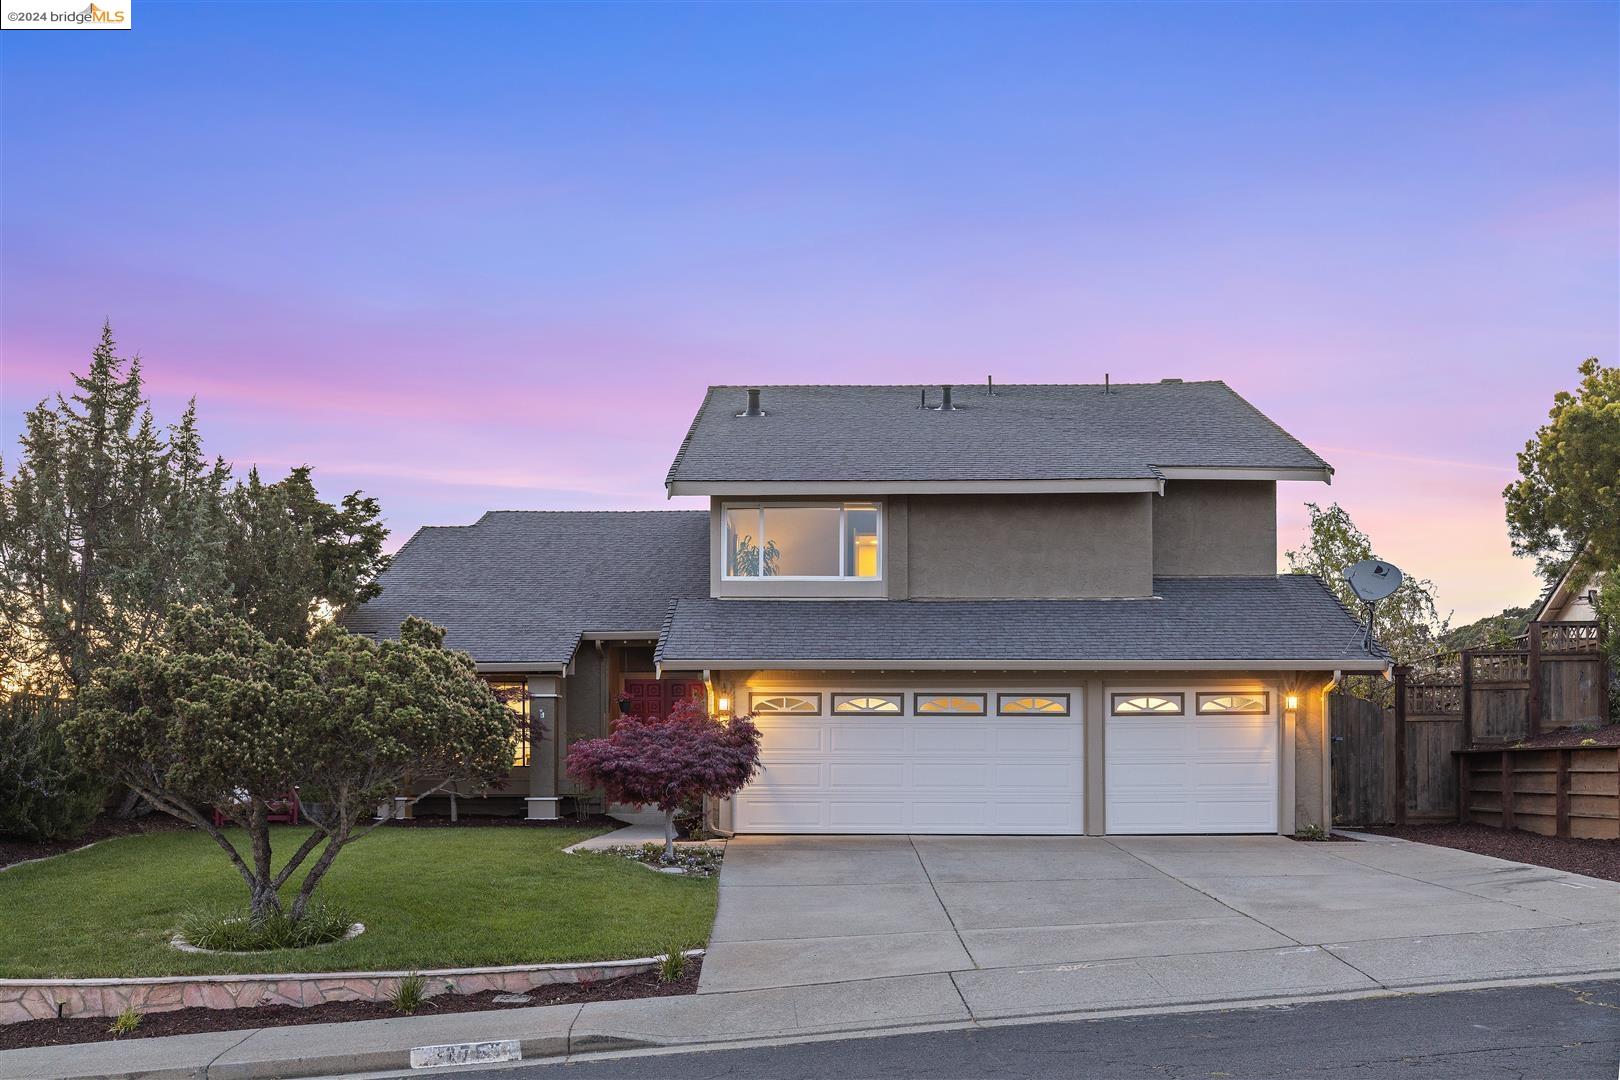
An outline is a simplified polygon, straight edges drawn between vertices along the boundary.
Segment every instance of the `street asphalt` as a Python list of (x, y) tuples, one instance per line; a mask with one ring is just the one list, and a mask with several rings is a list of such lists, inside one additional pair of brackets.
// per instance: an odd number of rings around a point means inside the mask
[(1620, 981), (1609, 981), (1131, 1018), (1006, 1026), (748, 1048), (520, 1064), (485, 1070), (453, 1070), (456, 1080), (513, 1080), (521, 1075), (543, 1080), (713, 1080), (719, 1078), (758, 1078), (762, 1080), (1050, 1078), (1068, 1080), (1171, 1080), (1306, 1077), (1312, 1080), (1615, 1080), (1620, 1054)]

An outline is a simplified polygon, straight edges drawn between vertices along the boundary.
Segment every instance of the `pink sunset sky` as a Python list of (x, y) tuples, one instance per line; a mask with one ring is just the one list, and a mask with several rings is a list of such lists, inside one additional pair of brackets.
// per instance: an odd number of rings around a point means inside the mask
[[(0, 454), (12, 461), (22, 412), (81, 369), (105, 317), (126, 351), (141, 354), (160, 417), (171, 419), (194, 393), (211, 450), (274, 474), (308, 462), (329, 498), (358, 487), (380, 498), (397, 546), (420, 525), (468, 523), (487, 508), (663, 508), (662, 476), (708, 383), (1130, 381), (1221, 378), (1337, 467), (1333, 485), (1282, 485), (1281, 546), (1301, 541), (1305, 501), (1340, 502), (1388, 560), (1437, 583), (1441, 607), (1465, 621), (1536, 597), (1532, 566), (1511, 556), (1499, 498), (1521, 448), (1583, 357), (1620, 352), (1620, 72), (1615, 5), (671, 6), (478, 5), (479, 19), (436, 20), (433, 5), (400, 5), (382, 26), (359, 5), (326, 5), (320, 33), (289, 27), (265, 6), (147, 3), (130, 33), (5, 34)], [(63, 101), (109, 103), (69, 122)]]

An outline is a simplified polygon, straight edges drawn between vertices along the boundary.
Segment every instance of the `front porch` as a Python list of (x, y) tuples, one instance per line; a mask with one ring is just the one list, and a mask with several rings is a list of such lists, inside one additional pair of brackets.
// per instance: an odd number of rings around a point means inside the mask
[(500, 816), (542, 821), (608, 812), (602, 792), (580, 786), (565, 771), (567, 748), (579, 740), (606, 737), (613, 719), (623, 714), (664, 715), (680, 700), (708, 698), (701, 673), (656, 670), (653, 658), (654, 637), (597, 637), (586, 635), (566, 668), (525, 668), (519, 664), (479, 664), (479, 672), (521, 720), (512, 769), (504, 783), (485, 791), (458, 790), (419, 795), (435, 786), (428, 779), (414, 785), (395, 800), (394, 816)]

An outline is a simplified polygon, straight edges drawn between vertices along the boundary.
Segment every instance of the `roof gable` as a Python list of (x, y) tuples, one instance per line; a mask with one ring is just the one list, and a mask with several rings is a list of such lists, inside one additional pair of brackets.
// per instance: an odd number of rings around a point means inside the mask
[(703, 494), (725, 484), (968, 484), (1139, 483), (1145, 491), (1176, 470), (1281, 470), (1325, 480), (1332, 469), (1318, 456), (1219, 381), (1092, 385), (1020, 384), (953, 388), (953, 410), (939, 410), (939, 386), (762, 386), (763, 416), (743, 416), (747, 387), (711, 386), (665, 479), (672, 494)]
[(672, 599), (708, 596), (708, 515), (706, 511), (493, 511), (469, 526), (423, 528), (410, 538), (381, 577), (382, 594), (344, 617), (349, 630), (381, 637), (396, 637), (401, 621), (413, 614), (447, 628), (446, 646), (468, 651), (481, 663), (532, 663), (538, 666), (567, 665), (583, 633), (656, 634)]

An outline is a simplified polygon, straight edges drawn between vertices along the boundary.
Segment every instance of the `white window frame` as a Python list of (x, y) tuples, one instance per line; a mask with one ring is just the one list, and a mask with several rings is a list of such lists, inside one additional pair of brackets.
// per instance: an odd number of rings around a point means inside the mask
[[(721, 577), (726, 582), (813, 581), (869, 583), (883, 582), (886, 544), (884, 503), (878, 500), (857, 500), (849, 502), (748, 501), (721, 504)], [(763, 570), (764, 549), (768, 541), (764, 526), (765, 509), (837, 509), (839, 514), (837, 552), (839, 571), (838, 575), (764, 575)], [(845, 542), (848, 512), (852, 506), (863, 511), (870, 507), (877, 512), (877, 574), (872, 577), (857, 577), (847, 573)], [(733, 547), (731, 536), (731, 512), (740, 510), (754, 510), (758, 512), (757, 540), (761, 555), (761, 575), (733, 575), (729, 569)]]

